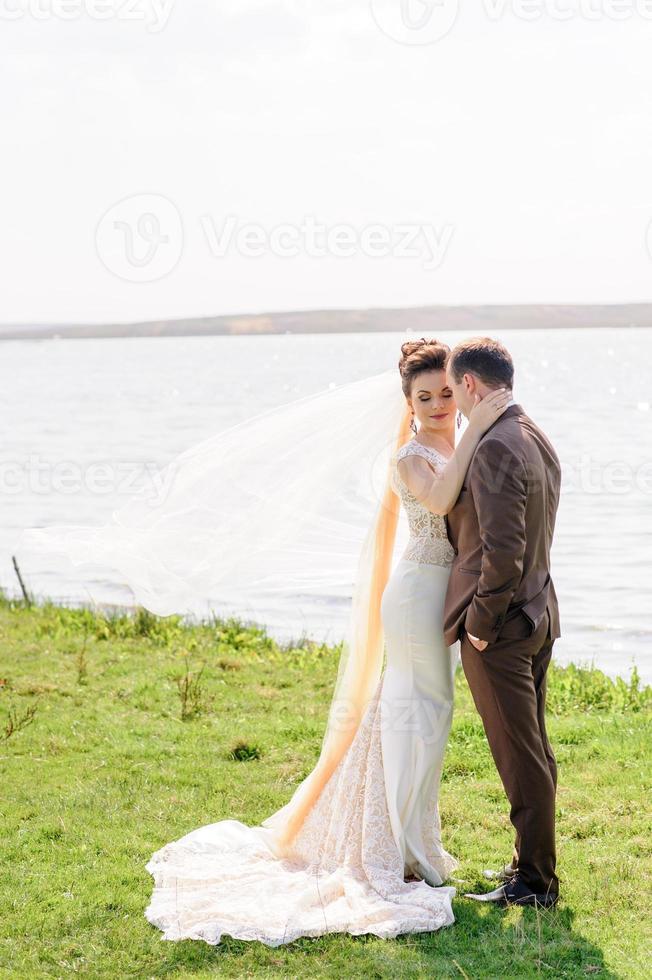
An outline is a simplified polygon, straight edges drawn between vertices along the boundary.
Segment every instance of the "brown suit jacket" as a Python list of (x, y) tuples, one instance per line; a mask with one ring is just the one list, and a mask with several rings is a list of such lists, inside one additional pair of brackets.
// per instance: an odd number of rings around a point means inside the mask
[(561, 476), (560, 463), (552, 444), (518, 404), (513, 404), (497, 419), (480, 440), (470, 464), (458, 500), (447, 517), (448, 534), (455, 551), (445, 602), (444, 623), (446, 643), (451, 646), (461, 636), (463, 630), (490, 643), (496, 640), (505, 621), (523, 615), (534, 630), (549, 609), (552, 639), (561, 636), (557, 598), (550, 574), (550, 551), (559, 499)]

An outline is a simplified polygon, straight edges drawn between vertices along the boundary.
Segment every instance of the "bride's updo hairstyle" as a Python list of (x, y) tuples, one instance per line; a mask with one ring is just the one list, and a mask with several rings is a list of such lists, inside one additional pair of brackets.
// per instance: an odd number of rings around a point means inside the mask
[(406, 397), (410, 396), (413, 382), (416, 376), (424, 371), (441, 370), (445, 368), (450, 349), (448, 345), (435, 339), (421, 338), (417, 340), (403, 342), (401, 349), (401, 356), (398, 365), (402, 380), (402, 390)]

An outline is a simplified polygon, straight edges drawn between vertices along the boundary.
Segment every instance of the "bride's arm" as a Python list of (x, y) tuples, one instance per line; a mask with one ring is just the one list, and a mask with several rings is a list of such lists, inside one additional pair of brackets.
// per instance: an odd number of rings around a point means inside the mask
[(458, 497), (469, 465), (481, 437), (504, 411), (512, 396), (510, 391), (500, 389), (491, 393), (481, 400), (476, 396), (476, 402), (469, 415), (469, 423), (460, 441), (445, 467), (436, 475), (426, 460), (421, 456), (410, 454), (402, 458), (398, 463), (399, 472), (402, 480), (419, 502), (433, 513), (442, 516), (448, 513)]

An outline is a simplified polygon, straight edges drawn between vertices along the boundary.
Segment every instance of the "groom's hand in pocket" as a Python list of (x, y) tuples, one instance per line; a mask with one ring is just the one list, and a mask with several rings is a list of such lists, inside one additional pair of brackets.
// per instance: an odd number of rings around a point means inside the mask
[(467, 635), (469, 640), (476, 650), (480, 652), (484, 651), (488, 645), (488, 641), (480, 639), (472, 635), (467, 631)]

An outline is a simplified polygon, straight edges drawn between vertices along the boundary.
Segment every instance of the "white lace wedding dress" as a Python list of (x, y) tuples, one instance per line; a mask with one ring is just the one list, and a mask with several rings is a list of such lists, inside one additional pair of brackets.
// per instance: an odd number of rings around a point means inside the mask
[(386, 644), (386, 667), (353, 740), (294, 839), (290, 857), (279, 859), (266, 844), (267, 830), (227, 819), (201, 827), (156, 851), (145, 866), (156, 882), (145, 916), (169, 940), (195, 939), (218, 944), (223, 934), (276, 947), (302, 936), (319, 936), (329, 932), (370, 933), (389, 939), (403, 933), (430, 931), (454, 923), (451, 901), (456, 888), (441, 885), (458, 863), (442, 847), (438, 803), (439, 781), (453, 707), (454, 651), (443, 640), (443, 604), (453, 552), (445, 532), (445, 521), (421, 506), (402, 481), (395, 463), (408, 452), (424, 456), (435, 470), (446, 464), (443, 456), (413, 440), (402, 447), (393, 459), (392, 480), (407, 513), (411, 537), (384, 591), (381, 610)]

